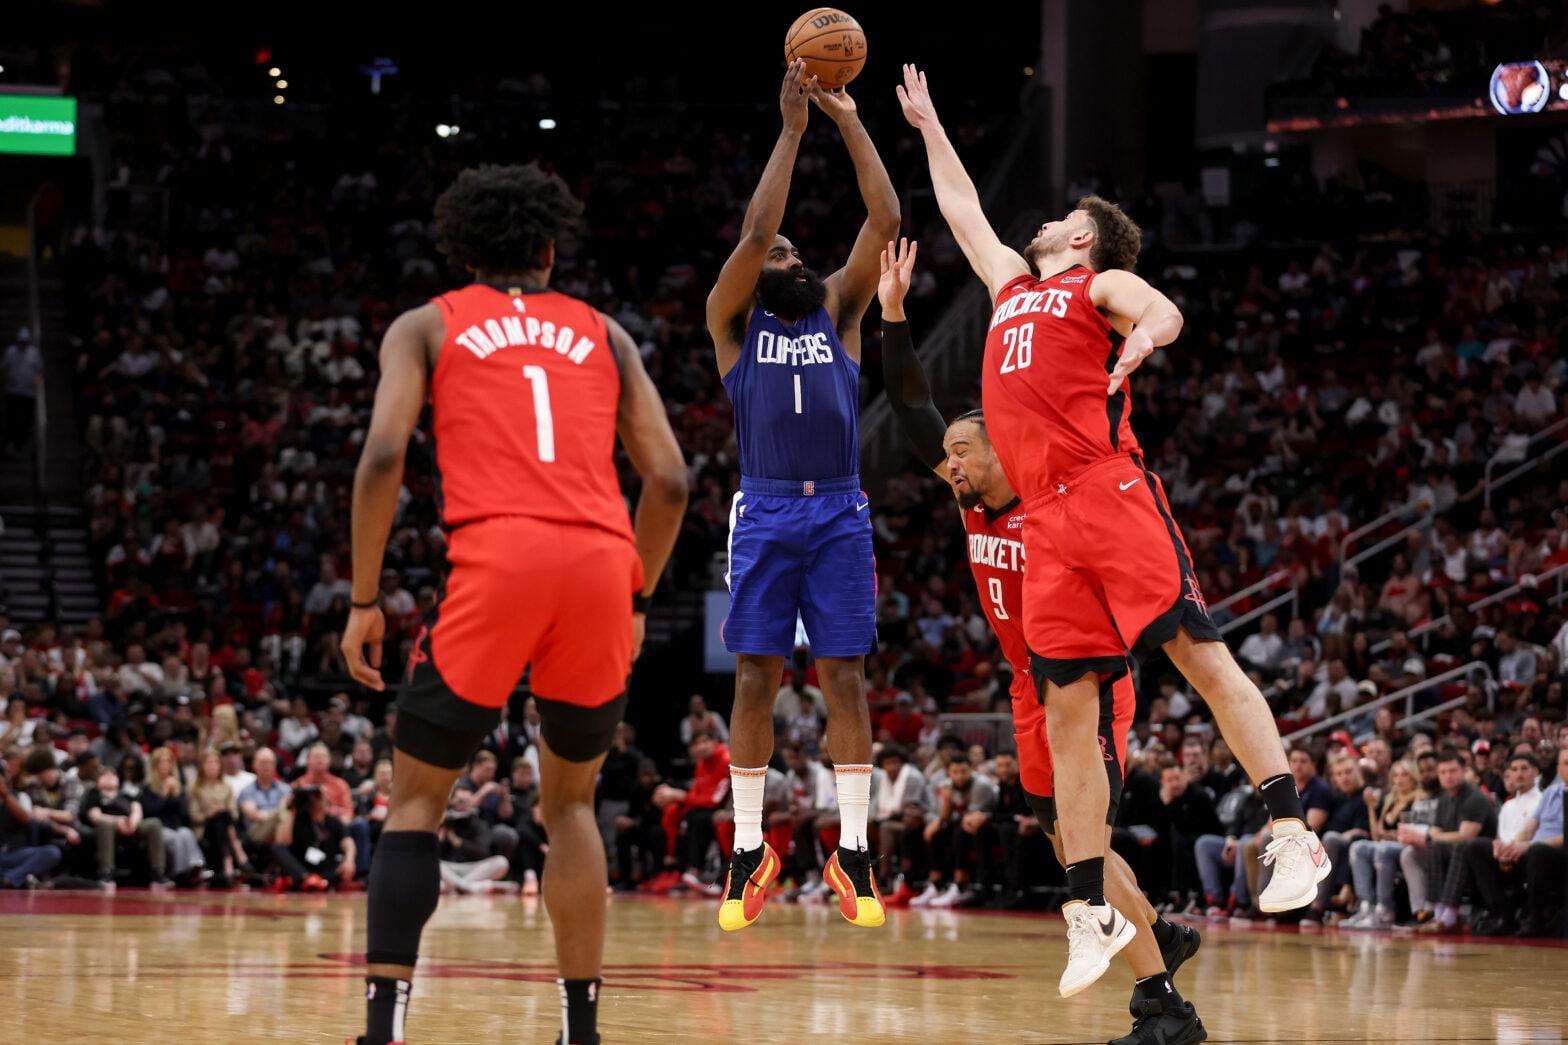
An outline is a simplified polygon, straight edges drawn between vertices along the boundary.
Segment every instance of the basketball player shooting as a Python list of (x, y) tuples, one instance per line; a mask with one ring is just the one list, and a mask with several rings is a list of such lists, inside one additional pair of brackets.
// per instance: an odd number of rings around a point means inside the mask
[[(858, 427), (860, 321), (876, 290), (881, 246), (898, 231), (900, 216), (896, 193), (848, 94), (823, 89), (798, 60), (789, 65), (779, 94), (783, 127), (745, 214), (740, 238), (707, 300), (707, 322), (722, 380), (733, 404), (742, 486), (732, 502), (728, 580), (732, 600), (723, 635), (738, 662), (730, 748), (736, 838), (718, 922), (727, 932), (746, 928), (759, 918), (781, 861), (761, 837), (764, 783), (773, 745), (773, 705), (781, 683), (784, 658), (793, 652), (797, 617), (805, 624), (828, 707), (828, 750), (834, 764), (842, 836), (822, 875), (838, 895), (840, 912), (856, 926), (879, 927), (886, 916), (872, 874), (866, 830), (871, 772), (871, 734), (862, 660), (875, 644), (875, 573), (869, 505), (860, 488)], [(816, 105), (837, 125), (849, 152), (868, 214), (843, 268), (824, 279), (805, 266), (792, 242), (778, 234), (810, 105)]]
[(1069, 959), (1058, 989), (1067, 997), (1102, 976), (1113, 956), (1131, 937), (1122, 914), (1105, 902), (1105, 839), (1100, 818), (1109, 798), (1104, 753), (1097, 738), (1099, 684), (1127, 672), (1125, 653), (1141, 658), (1161, 648), (1210, 706), (1226, 740), (1267, 801), (1274, 835), (1263, 858), (1274, 874), (1258, 900), (1264, 912), (1278, 912), (1308, 905), (1331, 868), (1324, 850), (1307, 825), (1272, 714), (1258, 689), (1238, 666), (1209, 616), (1188, 552), (1157, 477), (1146, 467), (1131, 425), (1130, 373), (1157, 348), (1176, 340), (1183, 318), (1170, 300), (1132, 273), (1141, 237), (1135, 223), (1107, 201), (1088, 196), (1065, 218), (1044, 224), (1023, 255), (1002, 243), (983, 214), (977, 192), (941, 126), (922, 72), (905, 65), (904, 83), (895, 89), (906, 117), (924, 139), (939, 209), (995, 303), (984, 354), (981, 402), (999, 461), (1026, 508), (1023, 614), (1033, 676), (1046, 710), (1069, 885)]
[[(688, 495), (687, 471), (662, 403), (629, 334), (589, 305), (548, 288), (558, 240), (575, 226), (583, 208), (559, 178), (529, 165), (464, 170), (435, 204), (435, 236), (442, 253), (474, 272), (474, 283), (400, 315), (384, 336), (373, 416), (356, 474), (353, 501), (353, 606), (341, 643), (352, 676), (375, 691), (385, 687), (379, 670), (385, 627), (376, 586), (403, 479), (405, 449), (428, 394), (431, 404), (443, 523), (449, 534), (450, 574), (410, 657), (410, 680), (399, 698), (392, 793), (368, 881), (367, 1027), (359, 1045), (400, 1045), (422, 929), (437, 906), (440, 883), (436, 838), (453, 784), (484, 737), (494, 730), (526, 667), (542, 722), (540, 810), (551, 844), (542, 892), (555, 935), (563, 1018), (559, 1045), (594, 1045), (606, 906), (606, 858), (594, 811), (595, 780), (626, 706), (626, 679), (643, 640), (646, 607), (678, 535)], [(634, 525), (629, 521), (613, 461), (617, 434), (643, 483)]]
[[(1052, 765), (1044, 712), (1030, 676), (1030, 659), (1022, 622), (1024, 556), (1021, 538), (1027, 513), (997, 461), (982, 411), (969, 411), (948, 424), (933, 402), (929, 383), (918, 358), (904, 310), (917, 250), (916, 245), (902, 240), (883, 251), (878, 295), (882, 310), (882, 361), (889, 403), (917, 457), (952, 487), (966, 533), (968, 556), (984, 612), (1014, 673), (1010, 696), (1020, 775), (1027, 801), (1059, 857), (1063, 857), (1053, 793)], [(1207, 1037), (1194, 1008), (1177, 993), (1171, 980), (1180, 965), (1197, 953), (1202, 940), (1192, 927), (1170, 924), (1152, 908), (1122, 856), (1106, 848), (1106, 894), (1118, 909), (1133, 913), (1128, 925), (1137, 933), (1122, 953), (1136, 980), (1130, 1008), (1135, 1019), (1133, 1031), (1110, 1045), (1194, 1045)], [(1115, 820), (1125, 768), (1128, 733), (1137, 703), (1130, 675), (1101, 682), (1100, 739), (1114, 756), (1103, 763), (1111, 784), (1105, 820), (1107, 837)]]

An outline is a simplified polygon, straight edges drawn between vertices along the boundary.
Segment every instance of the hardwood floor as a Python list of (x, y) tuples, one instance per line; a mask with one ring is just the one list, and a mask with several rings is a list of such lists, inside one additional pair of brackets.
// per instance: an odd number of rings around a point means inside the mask
[[(720, 933), (710, 902), (618, 897), (612, 904), (600, 1028), (606, 1042), (797, 1042), (814, 1037), (877, 1043), (979, 1042), (1024, 1045), (1102, 1042), (1126, 1032), (1129, 980), (1120, 963), (1096, 986), (1069, 1001), (1055, 995), (1065, 947), (1059, 918), (974, 912), (895, 911), (881, 930), (855, 930), (826, 907), (771, 906), (757, 926), (735, 935)], [(359, 1032), (362, 1016), (363, 897), (277, 897), (255, 894), (122, 893), (114, 895), (0, 892), (0, 1002), (9, 1041), (146, 1043), (341, 1042)], [(1197, 1004), (1213, 1042), (1561, 1042), (1568, 1026), (1568, 947), (1549, 943), (1221, 927), (1198, 921), (1204, 948), (1178, 975), (1177, 987)], [(511, 898), (447, 898), (428, 927), (407, 1031), (413, 1045), (552, 1042), (559, 1020), (547, 920), (539, 903)]]

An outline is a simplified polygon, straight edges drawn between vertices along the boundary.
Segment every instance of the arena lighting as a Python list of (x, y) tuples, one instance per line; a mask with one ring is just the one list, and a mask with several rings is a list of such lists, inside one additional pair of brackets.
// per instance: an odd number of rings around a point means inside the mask
[(278, 79), (275, 86), (280, 90), (288, 88), (288, 81), (285, 79)]
[(278, 77), (282, 75), (282, 70), (278, 67), (275, 66), (268, 69), (268, 75), (274, 77)]
[(546, 117), (540, 119), (538, 123), (539, 130), (552, 130), (557, 128), (557, 121), (552, 118)]
[(450, 126), (445, 124), (438, 124), (435, 129), (437, 135), (442, 138), (446, 138), (450, 136), (451, 132)]
[(273, 100), (276, 105), (283, 105), (285, 102), (285, 96), (280, 94), (275, 96)]

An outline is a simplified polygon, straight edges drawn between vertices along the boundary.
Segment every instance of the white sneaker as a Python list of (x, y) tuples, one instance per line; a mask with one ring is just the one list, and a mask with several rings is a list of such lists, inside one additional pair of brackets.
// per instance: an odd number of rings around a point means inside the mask
[(1361, 901), (1355, 914), (1339, 923), (1338, 928), (1345, 930), (1361, 930), (1373, 928), (1373, 911), (1372, 904), (1368, 901)]
[(524, 873), (524, 878), (521, 887), (521, 894), (525, 896), (537, 896), (539, 893), (539, 881), (537, 872), (527, 869)]
[(961, 896), (961, 891), (956, 883), (951, 883), (940, 895), (931, 900), (927, 906), (934, 908), (951, 908), (957, 904)]
[(1316, 898), (1318, 884), (1330, 875), (1333, 866), (1316, 834), (1291, 821), (1276, 826), (1274, 839), (1270, 842), (1262, 856), (1262, 863), (1273, 866), (1273, 877), (1258, 899), (1259, 909), (1265, 913), (1278, 913), (1307, 906)]
[(1393, 928), (1395, 924), (1393, 911), (1386, 907), (1379, 905), (1374, 910), (1369, 928), (1384, 930)]
[(1068, 928), (1068, 961), (1059, 983), (1059, 992), (1062, 997), (1070, 997), (1090, 986), (1108, 970), (1111, 958), (1135, 938), (1134, 925), (1110, 905), (1093, 906), (1081, 901), (1067, 903), (1063, 910)]
[(928, 881), (922, 892), (910, 901), (910, 908), (923, 908), (929, 906), (932, 902), (939, 895), (939, 891), (934, 883)]

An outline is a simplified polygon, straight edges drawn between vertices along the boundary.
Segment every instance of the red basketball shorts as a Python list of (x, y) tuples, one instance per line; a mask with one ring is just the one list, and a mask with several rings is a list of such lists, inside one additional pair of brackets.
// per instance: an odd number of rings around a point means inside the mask
[(1194, 640), (1217, 641), (1221, 638), (1208, 613), (1185, 541), (1173, 519), (1160, 481), (1136, 456), (1118, 455), (1091, 464), (1029, 503), (1024, 531), (1026, 566), (1023, 587), (1024, 627), (1036, 681), (1067, 685), (1090, 673), (1115, 678), (1126, 671), (1125, 653), (1141, 659), (1170, 640), (1184, 627)]
[(624, 537), (604, 530), (507, 515), (468, 524), (451, 532), (449, 550), (451, 569), (437, 605), (411, 654), (409, 690), (400, 700), (423, 718), (457, 727), (476, 720), (462, 708), (499, 709), (506, 705), (527, 667), (532, 667), (531, 690), (541, 702), (598, 709), (625, 692), (632, 656), (632, 597), (643, 585), (642, 566), (634, 545)]

